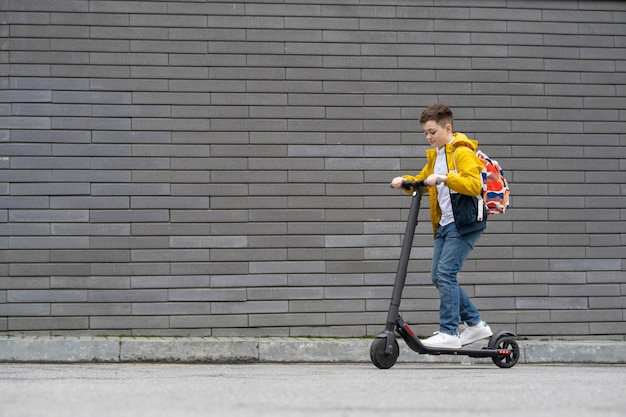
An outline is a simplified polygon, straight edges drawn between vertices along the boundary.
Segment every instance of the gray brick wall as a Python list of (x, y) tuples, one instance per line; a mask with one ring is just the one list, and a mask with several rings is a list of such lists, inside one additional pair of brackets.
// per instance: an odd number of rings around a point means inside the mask
[[(625, 339), (626, 311), (626, 2), (617, 1), (447, 1), (323, 1), (319, 3), (248, 1), (0, 0), (0, 333), (58, 334), (208, 335), (217, 336), (375, 335), (383, 328), (410, 198), (386, 186), (394, 175), (414, 172), (424, 164), (425, 141), (416, 120), (424, 106), (443, 100), (455, 109), (457, 129), (481, 141), (481, 148), (504, 165), (512, 187), (512, 209), (504, 216), (493, 218), (459, 279), (494, 328), (508, 328), (528, 337)], [(437, 327), (438, 298), (428, 276), (432, 242), (427, 210), (422, 209), (401, 311), (419, 334), (427, 335)]]

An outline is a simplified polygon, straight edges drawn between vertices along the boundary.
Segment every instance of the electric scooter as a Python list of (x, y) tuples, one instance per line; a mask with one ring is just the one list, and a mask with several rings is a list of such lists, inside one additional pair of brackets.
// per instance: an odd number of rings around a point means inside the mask
[(512, 332), (504, 330), (492, 335), (486, 347), (479, 349), (462, 348), (458, 349), (442, 348), (431, 348), (424, 346), (399, 314), (399, 308), (402, 294), (405, 284), (407, 268), (413, 241), (421, 199), (425, 185), (424, 181), (411, 182), (405, 181), (402, 186), (407, 190), (413, 190), (411, 204), (398, 267), (389, 308), (385, 330), (376, 337), (370, 348), (370, 357), (373, 364), (380, 369), (389, 369), (395, 364), (399, 355), (399, 348), (395, 332), (401, 337), (412, 350), (420, 354), (439, 355), (462, 355), (477, 358), (491, 358), (496, 365), (501, 368), (511, 368), (518, 362), (520, 355), (520, 348), (514, 339), (517, 335)]

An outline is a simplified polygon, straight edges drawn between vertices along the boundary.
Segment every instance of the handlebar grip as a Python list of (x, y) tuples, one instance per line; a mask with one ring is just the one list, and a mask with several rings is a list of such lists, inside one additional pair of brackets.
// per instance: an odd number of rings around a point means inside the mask
[(406, 190), (415, 189), (419, 187), (427, 186), (424, 180), (419, 180), (421, 181), (405, 181), (402, 183), (402, 187)]

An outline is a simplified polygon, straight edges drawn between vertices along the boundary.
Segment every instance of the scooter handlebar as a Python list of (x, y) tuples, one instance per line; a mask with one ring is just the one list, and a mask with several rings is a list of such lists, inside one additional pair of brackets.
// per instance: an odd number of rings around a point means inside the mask
[(424, 180), (419, 180), (421, 181), (403, 181), (402, 186), (405, 190), (417, 189), (418, 187), (422, 187), (427, 186), (427, 185)]

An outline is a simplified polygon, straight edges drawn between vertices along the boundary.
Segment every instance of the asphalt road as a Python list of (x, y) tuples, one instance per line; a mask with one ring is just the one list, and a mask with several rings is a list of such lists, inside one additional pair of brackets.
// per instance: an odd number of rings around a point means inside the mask
[(626, 366), (562, 366), (518, 365), (511, 369), (501, 369), (493, 365), (399, 364), (388, 370), (380, 370), (369, 364), (138, 364), (0, 364), (0, 417), (107, 416), (123, 417), (152, 416), (226, 416), (230, 417), (249, 416), (405, 416), (547, 416), (626, 416)]

